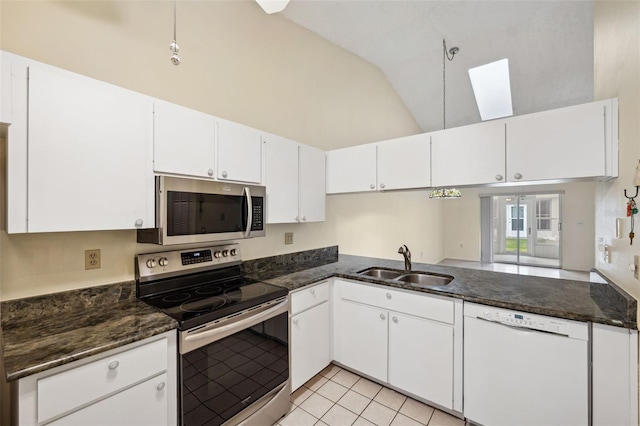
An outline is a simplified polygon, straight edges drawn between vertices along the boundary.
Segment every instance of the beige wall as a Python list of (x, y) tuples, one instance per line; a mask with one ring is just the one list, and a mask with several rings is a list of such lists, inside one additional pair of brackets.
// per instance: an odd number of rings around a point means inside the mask
[[(182, 64), (178, 67), (171, 66), (169, 46), (173, 33), (173, 1), (4, 1), (0, 1), (0, 48), (24, 56), (130, 89), (326, 149), (358, 144), (418, 133), (419, 128), (379, 69), (278, 15), (266, 15), (254, 1), (178, 1), (178, 36)], [(0, 278), (0, 299), (5, 300), (125, 280), (134, 278), (133, 258), (136, 253), (160, 250), (157, 246), (136, 244), (134, 231), (17, 235), (1, 234), (2, 255)], [(247, 259), (337, 244), (345, 240), (338, 240), (336, 219), (362, 211), (356, 203), (348, 201), (334, 205), (329, 200), (326, 223), (267, 226), (267, 237), (242, 242), (243, 257)], [(84, 271), (83, 250), (91, 248), (102, 249), (102, 269)], [(378, 224), (387, 230), (375, 253), (398, 244), (390, 236), (394, 221)], [(368, 248), (355, 242), (348, 247), (354, 252), (369, 253)], [(293, 245), (284, 246), (284, 232), (295, 232)], [(365, 227), (367, 220), (352, 216), (349, 223)]]
[[(634, 193), (633, 180), (636, 165), (640, 156), (640, 1), (597, 1), (594, 9), (595, 99), (603, 99), (617, 96), (619, 100), (619, 151), (620, 169), (619, 178), (615, 181), (599, 184), (596, 189), (596, 240), (592, 243), (596, 249), (595, 263), (598, 268), (636, 298), (640, 297), (640, 282), (634, 279), (629, 267), (635, 255), (640, 255), (640, 239), (636, 238), (631, 246), (626, 236), (620, 239), (615, 238), (615, 226), (617, 218), (625, 218), (625, 236), (629, 233), (630, 222), (626, 215), (626, 200), (623, 194), (623, 190)], [(604, 244), (611, 246), (611, 263), (606, 263), (597, 247), (599, 238), (603, 239)], [(636, 215), (636, 235), (640, 237), (640, 216)]]
[(463, 198), (445, 201), (444, 218), (444, 232), (446, 236), (444, 250), (446, 258), (480, 261), (481, 238), (480, 229), (480, 201), (479, 196), (492, 195), (503, 195), (550, 192), (562, 192), (562, 230), (562, 240), (563, 244), (562, 257), (562, 269), (587, 271), (594, 266), (594, 251), (593, 242), (595, 233), (594, 182), (576, 182), (567, 184), (549, 185), (517, 186), (505, 188), (470, 188), (462, 190)]

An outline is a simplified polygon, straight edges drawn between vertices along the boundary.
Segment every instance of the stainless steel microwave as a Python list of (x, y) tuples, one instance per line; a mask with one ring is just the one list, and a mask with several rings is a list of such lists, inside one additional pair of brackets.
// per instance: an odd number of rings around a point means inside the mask
[(137, 230), (137, 242), (167, 245), (232, 240), (265, 236), (264, 220), (265, 216), (265, 187), (194, 179), (159, 176), (156, 180), (156, 227)]

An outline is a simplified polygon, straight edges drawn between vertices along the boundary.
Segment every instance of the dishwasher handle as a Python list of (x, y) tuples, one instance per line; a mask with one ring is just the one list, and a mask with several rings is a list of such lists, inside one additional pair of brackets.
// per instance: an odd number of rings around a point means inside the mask
[(533, 333), (550, 334), (555, 335), (561, 337), (565, 337), (569, 338), (570, 336), (566, 334), (543, 330), (522, 326), (516, 326), (510, 325), (499, 321), (495, 321), (479, 316), (474, 317), (479, 320), (502, 326), (508, 328), (519, 331), (525, 331), (523, 332)]

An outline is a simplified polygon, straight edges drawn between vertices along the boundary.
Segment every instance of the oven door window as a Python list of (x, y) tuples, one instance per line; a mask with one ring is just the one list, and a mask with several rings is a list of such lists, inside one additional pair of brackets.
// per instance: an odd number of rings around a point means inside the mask
[(206, 425), (220, 425), (234, 416), (262, 397), (287, 381), (289, 374), (288, 343), (288, 314), (284, 313), (249, 328), (185, 354), (181, 356), (182, 392), (182, 418), (184, 426)]

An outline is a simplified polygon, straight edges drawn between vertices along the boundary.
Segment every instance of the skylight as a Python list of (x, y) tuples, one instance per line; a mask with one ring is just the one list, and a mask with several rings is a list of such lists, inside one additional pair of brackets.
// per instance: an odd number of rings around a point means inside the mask
[(471, 69), (469, 69), (469, 74), (481, 118), (484, 121), (513, 115), (509, 72), (508, 59), (504, 59)]

